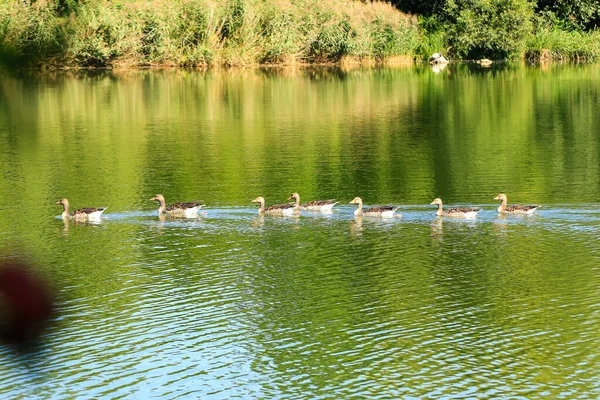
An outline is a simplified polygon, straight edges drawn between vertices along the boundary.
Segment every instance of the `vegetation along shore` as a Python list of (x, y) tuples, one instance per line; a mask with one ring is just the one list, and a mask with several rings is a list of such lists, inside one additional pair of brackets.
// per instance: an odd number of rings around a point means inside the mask
[(6, 65), (22, 67), (137, 67), (160, 66), (195, 67), (309, 64), (314, 63), (403, 63), (425, 59), (435, 52), (447, 54), (453, 59), (509, 59), (593, 61), (600, 56), (600, 2), (589, 0), (555, 2), (544, 0), (396, 0), (392, 3), (345, 0), (132, 0), (111, 1), (91, 0), (62, 0), (14, 1), (0, 1), (0, 61)]

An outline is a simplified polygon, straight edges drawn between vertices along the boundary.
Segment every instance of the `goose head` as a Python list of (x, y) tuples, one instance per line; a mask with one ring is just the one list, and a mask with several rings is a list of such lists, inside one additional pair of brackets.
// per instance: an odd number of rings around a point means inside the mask
[(442, 202), (441, 198), (437, 198), (430, 203), (432, 205), (441, 205), (442, 203)]
[(350, 200), (349, 204), (362, 204), (362, 199), (360, 197), (355, 197), (351, 202)]
[(507, 201), (507, 197), (506, 195), (501, 193), (502, 194), (500, 194), (493, 199), (494, 200)]
[(63, 198), (61, 199), (54, 204), (59, 205), (63, 205), (64, 207), (68, 207), (69, 205), (69, 203), (67, 199), (65, 198)]
[(295, 192), (293, 193), (289, 196), (287, 200), (295, 200), (299, 201), (300, 196), (299, 195), (297, 192)]

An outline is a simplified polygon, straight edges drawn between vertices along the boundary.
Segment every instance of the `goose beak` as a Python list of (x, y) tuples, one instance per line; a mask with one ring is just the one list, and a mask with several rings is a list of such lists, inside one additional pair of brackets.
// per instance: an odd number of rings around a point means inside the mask
[(57, 205), (61, 205), (62, 203), (60, 200), (55, 203)]
[(434, 205), (437, 203), (434, 201), (430, 203), (430, 205)]
[(154, 197), (149, 200), (151, 201), (156, 201), (157, 199), (158, 198)]
[(494, 200), (499, 200), (499, 196), (497, 196), (492, 199)]

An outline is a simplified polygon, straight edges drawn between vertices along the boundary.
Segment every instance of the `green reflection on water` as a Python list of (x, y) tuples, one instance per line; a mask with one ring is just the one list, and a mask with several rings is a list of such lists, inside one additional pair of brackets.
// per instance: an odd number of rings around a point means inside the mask
[[(434, 75), (427, 67), (409, 69), (193, 72), (183, 71), (1, 76), (0, 94), (0, 248), (22, 252), (39, 263), (57, 287), (62, 319), (48, 333), (40, 359), (30, 361), (42, 378), (20, 371), (7, 350), (0, 349), (0, 381), (10, 395), (87, 393), (91, 396), (131, 395), (143, 385), (168, 398), (179, 389), (202, 396), (212, 392), (224, 397), (407, 396), (478, 395), (564, 396), (599, 393), (598, 235), (600, 208), (588, 204), (599, 201), (598, 102), (600, 68), (596, 66), (556, 66), (546, 69), (507, 65), (489, 70), (460, 64)], [(306, 200), (336, 197), (342, 203), (332, 215), (307, 213), (299, 218), (259, 218), (250, 200), (261, 194), (271, 203), (283, 202), (295, 190)], [(151, 196), (162, 192), (168, 201), (205, 200), (207, 211), (196, 220), (159, 220)], [(63, 223), (55, 200), (67, 196), (73, 206), (109, 206), (101, 224)], [(353, 217), (348, 200), (361, 195), (366, 204), (400, 204), (403, 217), (385, 221)], [(436, 196), (448, 203), (482, 204), (485, 209), (474, 221), (438, 219), (429, 204)], [(511, 203), (543, 203), (537, 216), (521, 218), (496, 216), (492, 197), (506, 191)]]

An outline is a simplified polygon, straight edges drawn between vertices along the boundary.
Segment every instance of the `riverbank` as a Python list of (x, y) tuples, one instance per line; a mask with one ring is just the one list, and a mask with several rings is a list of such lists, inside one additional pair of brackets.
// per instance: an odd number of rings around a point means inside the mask
[(0, 6), (0, 62), (10, 66), (47, 69), (64, 68), (226, 67), (245, 66), (324, 64), (349, 65), (376, 64), (409, 64), (416, 60), (424, 60), (433, 53), (442, 52), (455, 59), (485, 56), (494, 59), (525, 59), (542, 62), (556, 60), (592, 61), (600, 58), (600, 35), (598, 31), (583, 32), (562, 30), (555, 24), (548, 24), (533, 15), (522, 19), (520, 36), (501, 41), (502, 47), (486, 41), (494, 35), (480, 35), (482, 29), (493, 29), (476, 21), (459, 29), (455, 25), (404, 13), (387, 3), (380, 2), (296, 0), (261, 1), (255, 0), (228, 0), (219, 2), (208, 0), (125, 0), (120, 2), (90, 1), (81, 3), (74, 1), (53, 2), (40, 0), (30, 6), (20, 2), (3, 2)]
[(0, 6), (0, 50), (3, 59), (13, 64), (33, 66), (101, 67), (112, 66), (169, 66), (192, 67), (265, 65), (269, 64), (290, 65), (305, 63), (377, 62), (412, 59), (421, 40), (416, 18), (400, 12), (387, 3), (363, 3), (351, 0), (328, 1), (304, 0), (297, 1), (283, 0), (266, 2), (253, 0), (234, 0), (215, 2), (207, 0), (171, 1), (156, 0), (152, 1), (90, 2), (79, 5), (68, 17), (61, 17), (55, 6), (50, 3), (37, 3), (31, 6), (13, 2)]

